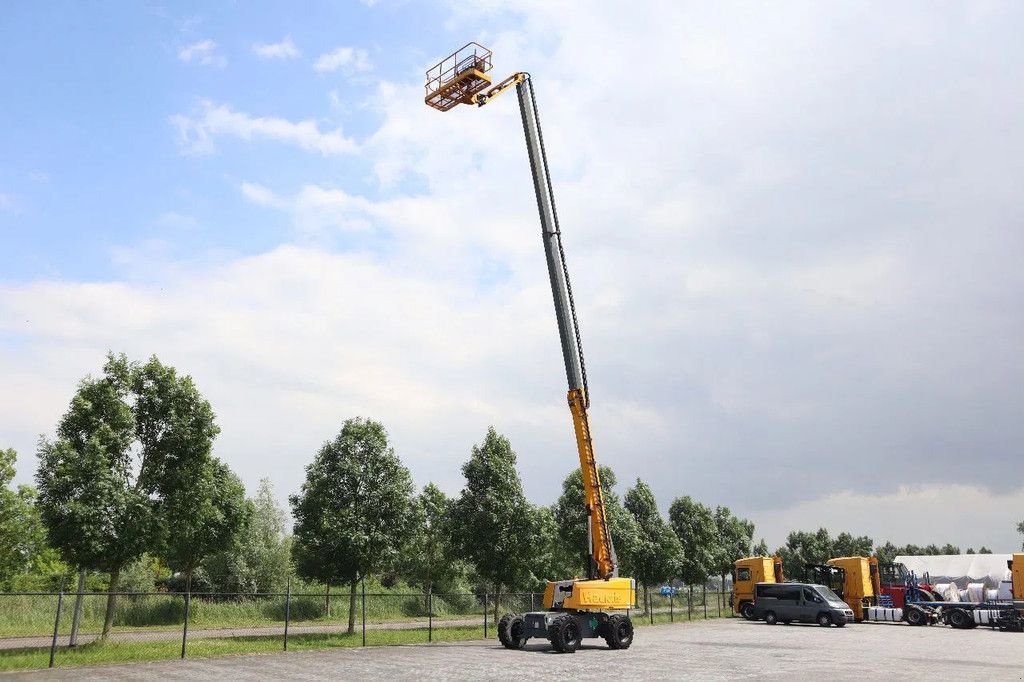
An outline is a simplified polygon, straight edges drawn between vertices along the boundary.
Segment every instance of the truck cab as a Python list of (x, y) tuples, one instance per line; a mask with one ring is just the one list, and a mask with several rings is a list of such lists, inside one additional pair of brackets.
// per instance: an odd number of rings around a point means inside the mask
[(732, 601), (734, 613), (743, 617), (748, 620), (754, 620), (753, 611), (755, 596), (755, 586), (759, 583), (779, 583), (784, 582), (784, 578), (781, 558), (777, 556), (772, 557), (759, 556), (737, 559), (734, 565), (734, 587)]

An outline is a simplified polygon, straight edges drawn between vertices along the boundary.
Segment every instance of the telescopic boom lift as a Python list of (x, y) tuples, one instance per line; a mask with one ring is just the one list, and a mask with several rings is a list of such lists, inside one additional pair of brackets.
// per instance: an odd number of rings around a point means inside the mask
[(612, 611), (625, 611), (635, 604), (635, 580), (618, 577), (616, 554), (609, 530), (598, 466), (595, 458), (588, 417), (589, 397), (582, 346), (532, 82), (529, 73), (517, 72), (494, 85), (488, 73), (492, 67), (490, 50), (471, 41), (427, 72), (425, 104), (441, 111), (447, 111), (460, 104), (483, 106), (514, 86), (517, 92), (534, 186), (568, 387), (568, 402), (573, 421), (582, 475), (588, 523), (588, 578), (547, 582), (543, 604), (547, 611), (523, 614), (506, 614), (499, 623), (499, 637), (506, 648), (521, 649), (529, 638), (546, 637), (557, 651), (571, 653), (578, 649), (583, 637), (603, 637), (612, 649), (625, 649), (632, 643), (633, 627), (627, 613), (608, 613)]

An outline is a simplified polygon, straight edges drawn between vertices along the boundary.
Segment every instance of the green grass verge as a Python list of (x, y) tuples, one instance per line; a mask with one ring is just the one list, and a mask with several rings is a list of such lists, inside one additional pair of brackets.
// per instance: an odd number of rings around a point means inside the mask
[[(54, 664), (58, 667), (73, 667), (162, 660), (179, 658), (181, 653), (181, 641), (163, 641), (159, 642), (97, 642), (73, 648), (58, 647)], [(187, 657), (194, 658), (257, 653), (277, 653), (283, 650), (283, 636), (244, 637), (196, 639), (187, 644)], [(297, 634), (289, 636), (289, 651), (311, 650), (344, 647), (358, 647), (362, 645), (362, 635), (358, 631), (353, 634)], [(49, 648), (32, 649), (0, 650), (0, 671), (14, 671), (48, 667)], [(379, 630), (367, 631), (367, 645), (378, 646), (427, 643), (427, 629), (408, 630)], [(482, 639), (481, 627), (435, 628), (432, 641), (448, 641)]]

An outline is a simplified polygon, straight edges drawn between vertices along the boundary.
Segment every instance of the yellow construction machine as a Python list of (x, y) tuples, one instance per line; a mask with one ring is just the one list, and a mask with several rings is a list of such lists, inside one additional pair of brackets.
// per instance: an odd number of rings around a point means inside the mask
[(780, 583), (785, 581), (781, 557), (777, 556), (772, 557), (758, 556), (738, 559), (734, 564), (734, 586), (732, 598), (732, 605), (734, 612), (748, 620), (753, 620), (753, 613), (755, 590), (755, 585), (760, 582)]
[(472, 41), (427, 71), (425, 104), (440, 111), (448, 111), (460, 104), (482, 106), (514, 86), (517, 92), (540, 222), (568, 386), (567, 402), (572, 416), (583, 481), (588, 523), (588, 578), (547, 582), (544, 597), (544, 612), (505, 615), (499, 622), (498, 635), (504, 647), (520, 650), (530, 638), (547, 638), (556, 651), (572, 654), (586, 637), (602, 637), (612, 649), (627, 649), (633, 641), (633, 626), (627, 611), (636, 604), (635, 580), (618, 577), (616, 556), (609, 528), (588, 418), (590, 400), (581, 341), (532, 81), (528, 73), (516, 72), (496, 84), (491, 81), (492, 52)]

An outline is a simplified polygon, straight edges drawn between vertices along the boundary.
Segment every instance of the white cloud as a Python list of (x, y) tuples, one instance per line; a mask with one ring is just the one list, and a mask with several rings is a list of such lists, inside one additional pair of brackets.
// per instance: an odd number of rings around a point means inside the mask
[(351, 47), (339, 47), (334, 50), (320, 55), (314, 64), (314, 70), (321, 73), (332, 72), (342, 69), (353, 71), (366, 71), (372, 68), (367, 51), (363, 49)]
[(283, 203), (272, 190), (256, 183), (243, 182), (239, 187), (246, 199), (257, 205), (269, 207), (278, 207), (283, 205)]
[(157, 219), (157, 223), (162, 226), (180, 229), (190, 229), (197, 226), (197, 221), (193, 216), (180, 213), (173, 211), (168, 211), (159, 215)]
[(202, 65), (213, 66), (223, 68), (228, 63), (225, 57), (217, 53), (217, 43), (209, 38), (186, 46), (181, 48), (178, 53), (179, 60), (188, 63), (197, 63)]
[(281, 41), (276, 43), (254, 44), (252, 47), (254, 54), (263, 59), (279, 59), (286, 60), (296, 58), (300, 56), (300, 52), (292, 40), (291, 36), (287, 36)]
[(0, 193), (0, 209), (6, 210), (11, 209), (15, 206), (15, 202), (13, 196), (9, 194), (4, 193)]
[(784, 544), (787, 533), (794, 530), (813, 531), (825, 526), (834, 535), (845, 531), (857, 535), (867, 535), (880, 544), (890, 541), (897, 545), (956, 544), (963, 550), (985, 546), (996, 552), (1011, 552), (1020, 548), (1021, 537), (1015, 530), (1017, 518), (1014, 511), (1024, 509), (1024, 487), (1004, 493), (995, 493), (980, 486), (955, 484), (941, 485), (903, 485), (894, 493), (859, 493), (848, 491), (813, 499), (795, 499), (793, 506), (786, 509), (754, 513), (751, 518), (757, 526), (757, 538), (765, 537), (772, 550)]
[(319, 153), (325, 156), (352, 153), (358, 150), (355, 141), (345, 136), (340, 128), (330, 131), (322, 131), (314, 120), (292, 121), (275, 117), (255, 117), (245, 113), (234, 111), (226, 105), (220, 105), (203, 99), (195, 116), (175, 115), (170, 118), (170, 123), (177, 129), (180, 147), (185, 154), (208, 154), (214, 151), (214, 138), (218, 136), (229, 136), (244, 140), (267, 139), (294, 145), (304, 150)]

